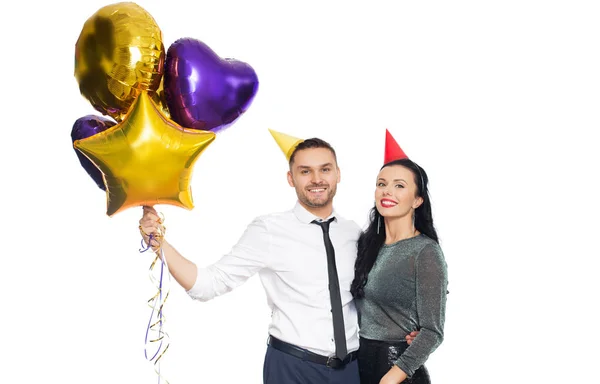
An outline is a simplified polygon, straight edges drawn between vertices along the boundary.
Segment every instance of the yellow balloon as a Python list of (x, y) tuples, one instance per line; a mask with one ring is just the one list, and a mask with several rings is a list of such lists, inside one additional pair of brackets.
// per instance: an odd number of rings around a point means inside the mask
[(158, 105), (162, 112), (166, 117), (171, 118), (170, 114), (166, 100), (166, 97), (164, 89), (164, 76), (161, 81), (157, 90), (148, 92), (152, 100)]
[(75, 48), (75, 76), (79, 84), (81, 94), (102, 114), (112, 116), (116, 121), (121, 121), (138, 95), (145, 90), (154, 91), (158, 89), (164, 70), (165, 50), (162, 38), (162, 33), (152, 16), (136, 3), (124, 2), (106, 6), (100, 9), (85, 22)]
[(107, 215), (111, 216), (129, 207), (160, 204), (168, 204), (190, 209), (194, 208), (190, 184), (193, 165), (202, 152), (213, 142), (216, 136), (213, 132), (184, 128), (166, 117), (147, 92), (143, 92), (134, 102), (129, 112), (120, 123), (104, 131), (84, 139), (73, 142), (74, 147), (86, 156), (103, 174), (107, 196)]

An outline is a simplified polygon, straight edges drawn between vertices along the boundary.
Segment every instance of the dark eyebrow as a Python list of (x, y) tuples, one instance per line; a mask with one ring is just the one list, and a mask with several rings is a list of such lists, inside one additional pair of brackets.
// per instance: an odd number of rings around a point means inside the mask
[[(393, 182), (396, 182), (401, 181), (405, 183), (408, 183), (403, 179), (394, 179)], [(384, 181), (388, 181), (385, 179), (380, 177), (379, 179), (378, 177), (378, 182), (379, 180)]]
[[(327, 163), (320, 165), (314, 168), (320, 168), (330, 166), (328, 167), (332, 167), (334, 165), (331, 163)], [(302, 169), (308, 169), (312, 168), (312, 167), (304, 165), (298, 165), (297, 168)]]

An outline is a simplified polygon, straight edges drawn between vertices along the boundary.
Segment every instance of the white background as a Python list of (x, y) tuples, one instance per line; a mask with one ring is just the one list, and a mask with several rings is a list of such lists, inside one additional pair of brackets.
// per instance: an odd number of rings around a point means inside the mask
[[(166, 47), (181, 36), (200, 39), (223, 57), (233, 57), (253, 65), (261, 84), (253, 106), (203, 153), (194, 167), (192, 211), (162, 205), (170, 240), (185, 256), (205, 266), (229, 250), (255, 215), (292, 208), (296, 196), (285, 180), (286, 164), (267, 127), (301, 137), (319, 136), (336, 147), (343, 178), (335, 201), (336, 209), (362, 226), (373, 201), (374, 179), (382, 160), (385, 128), (389, 129), (408, 154), (428, 171), (436, 223), (449, 268), (450, 293), (447, 306), (446, 340), (427, 362), (434, 383), (597, 383), (599, 303), (597, 228), (598, 224), (598, 140), (600, 89), (600, 9), (595, 1), (296, 1), (138, 1), (152, 15), (162, 30)], [(139, 253), (138, 208), (107, 218), (104, 196), (80, 166), (71, 145), (70, 132), (75, 119), (96, 112), (80, 94), (73, 73), (75, 42), (86, 19), (109, 2), (13, 1), (2, 5), (2, 144), (1, 159), (3, 204), (0, 325), (1, 383), (154, 383), (158, 378), (143, 354), (145, 329), (150, 311), (145, 302), (156, 292), (148, 278), (151, 255)], [(257, 276), (235, 291), (206, 304), (192, 301), (175, 282), (165, 308), (171, 343), (161, 367), (170, 383), (261, 383), (269, 311)]]

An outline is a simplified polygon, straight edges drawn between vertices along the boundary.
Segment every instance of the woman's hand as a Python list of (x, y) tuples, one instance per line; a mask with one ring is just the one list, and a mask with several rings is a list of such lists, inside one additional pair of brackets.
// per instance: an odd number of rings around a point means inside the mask
[(394, 365), (386, 374), (380, 381), (380, 384), (398, 384), (403, 382), (407, 377), (406, 373), (399, 368), (398, 366)]

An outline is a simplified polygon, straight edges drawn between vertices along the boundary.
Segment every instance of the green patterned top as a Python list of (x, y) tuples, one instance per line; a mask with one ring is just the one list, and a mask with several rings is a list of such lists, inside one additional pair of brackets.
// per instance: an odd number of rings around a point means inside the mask
[(447, 268), (442, 250), (436, 242), (423, 234), (391, 244), (382, 246), (376, 261), (370, 273), (364, 290), (366, 296), (356, 300), (359, 318), (360, 336), (367, 339), (385, 341), (405, 341), (405, 336), (413, 331), (420, 330), (419, 334), (395, 363), (401, 369), (410, 377), (426, 361), (428, 356), (442, 343), (447, 290)]

